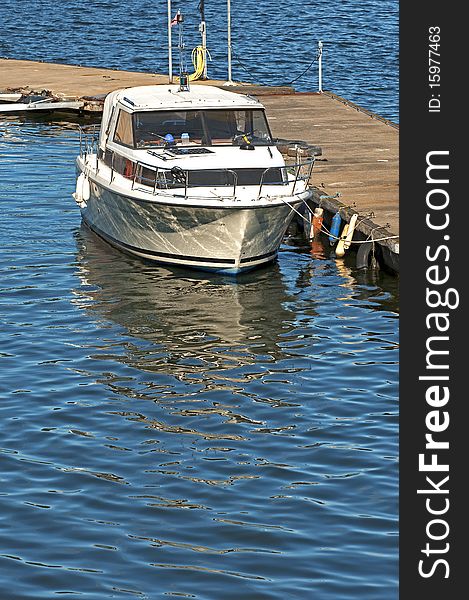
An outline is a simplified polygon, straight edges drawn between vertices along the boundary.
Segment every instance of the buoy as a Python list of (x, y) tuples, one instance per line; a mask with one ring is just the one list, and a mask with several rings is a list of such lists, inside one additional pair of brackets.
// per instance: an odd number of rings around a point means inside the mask
[(345, 242), (348, 232), (349, 228), (349, 224), (347, 222), (344, 226), (341, 237), (340, 238), (335, 251), (336, 257), (340, 258), (344, 256), (345, 252)]
[(350, 219), (346, 239), (344, 243), (344, 250), (346, 250), (350, 247), (356, 225), (358, 214), (354, 213)]
[(322, 229), (323, 218), (323, 214), (324, 210), (320, 207), (316, 207), (313, 214), (312, 223), (312, 231), (310, 231), (310, 240), (315, 239), (318, 237)]
[(74, 193), (72, 195), (77, 203), (78, 204), (80, 204), (83, 200), (83, 192), (82, 194), (83, 187), (84, 175), (82, 172), (78, 177), (76, 183), (76, 189)]
[(84, 208), (87, 206), (86, 202), (90, 199), (90, 186), (89, 181), (85, 174), (81, 173), (77, 179), (75, 192), (72, 195), (80, 208)]
[(83, 184), (85, 177), (84, 173), (80, 173), (80, 174), (77, 179), (76, 184), (76, 189), (75, 193), (76, 195), (76, 199), (81, 201), (83, 198), (82, 194)]
[(341, 218), (339, 212), (337, 212), (332, 219), (330, 232), (329, 239), (331, 245), (334, 245), (337, 241), (338, 236), (339, 238), (339, 234), (341, 222)]
[(84, 177), (82, 188), (82, 198), (85, 203), (89, 200), (91, 193), (90, 187), (90, 183), (88, 178), (85, 174)]

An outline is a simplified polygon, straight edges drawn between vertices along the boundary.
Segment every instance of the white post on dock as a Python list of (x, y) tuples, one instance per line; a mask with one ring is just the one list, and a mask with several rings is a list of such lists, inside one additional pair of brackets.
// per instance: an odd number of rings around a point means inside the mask
[(319, 40), (318, 45), (318, 89), (319, 93), (323, 93), (322, 82), (322, 60), (323, 44), (321, 40)]
[(171, 0), (167, 0), (167, 16), (168, 38), (168, 67), (169, 83), (173, 83), (172, 62), (172, 28), (171, 23), (172, 19), (171, 14)]
[(228, 80), (225, 85), (234, 85), (232, 78), (232, 54), (231, 31), (231, 1), (227, 0), (227, 31), (228, 29), (227, 38), (228, 62)]
[(202, 43), (202, 48), (204, 63), (202, 78), (204, 80), (208, 79), (207, 62), (207, 45), (206, 28), (205, 13), (204, 0), (200, 0), (199, 7), (201, 18), (199, 26), (199, 32), (201, 33)]
[(207, 53), (206, 30), (206, 25), (205, 21), (201, 21), (199, 28), (201, 33), (202, 41), (202, 49), (204, 61), (204, 64), (202, 78), (204, 80), (208, 79), (207, 62)]

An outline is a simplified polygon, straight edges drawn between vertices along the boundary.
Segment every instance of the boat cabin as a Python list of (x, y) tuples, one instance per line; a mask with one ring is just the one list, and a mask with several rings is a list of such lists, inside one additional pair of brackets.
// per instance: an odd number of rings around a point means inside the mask
[(264, 145), (272, 144), (272, 138), (263, 107), (257, 100), (208, 86), (195, 86), (188, 92), (180, 92), (177, 86), (161, 86), (134, 88), (109, 94), (106, 99), (102, 125), (102, 142), (111, 141), (129, 148), (144, 149), (172, 144), (208, 146), (223, 145), (242, 145), (246, 137), (253, 143)]
[[(178, 86), (157, 85), (132, 88), (113, 92), (106, 97), (99, 141), (99, 158), (115, 171), (126, 177), (143, 184), (159, 187), (175, 187), (183, 185), (193, 187), (208, 186), (259, 185), (261, 181), (272, 184), (286, 184), (286, 177), (281, 168), (276, 168), (282, 164), (274, 144), (263, 106), (253, 98), (213, 87), (201, 85), (193, 86), (190, 91), (180, 91)], [(186, 159), (182, 166), (185, 170), (185, 179), (174, 177), (174, 166), (169, 173), (164, 173), (164, 182), (156, 181), (155, 167), (159, 167), (159, 175), (174, 159)], [(253, 150), (258, 146), (269, 147), (269, 164), (265, 165), (266, 157), (256, 157), (238, 150)], [(238, 149), (236, 155), (230, 159), (224, 154), (221, 164), (216, 152), (225, 148)], [(276, 156), (276, 164), (272, 164), (273, 150)], [(232, 168), (226, 169), (227, 162), (231, 163)], [(207, 155), (212, 155), (211, 160), (206, 159)]]

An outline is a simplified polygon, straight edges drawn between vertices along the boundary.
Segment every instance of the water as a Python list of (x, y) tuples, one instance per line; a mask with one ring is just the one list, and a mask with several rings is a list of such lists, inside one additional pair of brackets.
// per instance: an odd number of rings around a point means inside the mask
[(230, 598), (275, 599), (298, 598), (390, 600), (397, 597), (397, 279), (383, 274), (368, 278), (319, 249), (313, 255), (298, 235), (286, 238), (276, 265), (233, 279), (148, 265), (111, 249), (80, 226), (79, 213), (70, 196), (74, 186), (73, 160), (77, 149), (77, 133), (68, 127), (9, 119), (0, 126), (1, 322), (1, 486), (0, 586), (2, 599), (72, 597), (87, 598)]
[[(0, 123), (0, 414), (0, 600), (70, 598), (93, 600), (108, 598), (166, 599), (170, 598), (276, 600), (392, 600), (398, 598), (398, 383), (398, 279), (383, 273), (365, 275), (355, 270), (352, 257), (334, 261), (326, 247), (310, 248), (292, 229), (275, 264), (235, 279), (149, 265), (114, 251), (81, 226), (79, 212), (70, 195), (75, 186), (73, 162), (78, 148), (77, 131), (69, 124), (7, 118)], [(139, 11), (152, 35), (146, 37), (132, 19), (124, 28), (123, 7), (106, 2), (4, 2), (0, 8), (3, 21), (2, 54), (133, 68), (164, 70), (164, 51), (155, 60), (154, 31), (165, 10), (142, 0)], [(377, 32), (376, 13), (386, 22), (396, 16), (393, 2), (344, 2), (316, 6), (311, 3), (284, 8), (284, 26), (296, 31), (298, 14), (316, 14), (311, 39), (329, 27), (331, 48), (345, 43), (345, 23), (359, 31)], [(328, 87), (368, 107), (390, 117), (398, 100), (387, 83), (372, 92), (353, 79), (338, 77), (344, 88)], [(244, 41), (269, 34), (258, 26), (262, 7), (245, 2), (251, 11), (243, 26)], [(245, 46), (246, 58), (256, 56), (253, 41)], [(340, 60), (357, 47), (353, 37)], [(285, 72), (286, 46), (278, 58)], [(382, 47), (396, 44), (395, 40), (382, 39)], [(18, 12), (28, 10), (28, 20), (18, 18)], [(31, 22), (37, 23), (37, 35), (31, 36)], [(363, 71), (372, 74), (378, 67), (368, 65)], [(207, 21), (216, 9), (207, 5)], [(243, 8), (233, 0), (233, 13)]]
[[(245, 0), (232, 0), (233, 80), (259, 83), (283, 84), (299, 78), (293, 85), (300, 91), (316, 91), (318, 87), (317, 61), (305, 75), (300, 76), (316, 58), (318, 41), (323, 40), (323, 87), (391, 120), (398, 121), (398, 0), (332, 0), (325, 2), (292, 0), (288, 2)], [(127, 0), (124, 4), (104, 0), (35, 0), (3, 0), (0, 7), (0, 56), (142, 71), (167, 73), (167, 3), (163, 0)], [(227, 79), (227, 49), (226, 2), (206, 0), (205, 5), (207, 28), (207, 43), (213, 61), (209, 64), (209, 77)], [(200, 43), (198, 0), (172, 0), (173, 15), (180, 8), (185, 16), (184, 36), (189, 64), (191, 49)], [(174, 69), (178, 71), (178, 50), (174, 49)], [(173, 44), (177, 46), (177, 28), (173, 28)]]

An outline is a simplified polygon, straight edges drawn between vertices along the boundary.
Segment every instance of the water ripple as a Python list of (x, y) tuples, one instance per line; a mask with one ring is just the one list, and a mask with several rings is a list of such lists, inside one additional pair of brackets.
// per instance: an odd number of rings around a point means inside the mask
[[(143, 264), (108, 247), (83, 227), (70, 199), (77, 135), (59, 126), (8, 119), (0, 128), (14, 140), (15, 176), (6, 162), (0, 162), (1, 228), (10, 244), (0, 259), (0, 282), (2, 430), (0, 434), (1, 494), (0, 581), (9, 598), (51, 598), (58, 594), (86, 599), (187, 597), (201, 599), (318, 597), (322, 600), (350, 599), (387, 600), (397, 597), (397, 576), (398, 330), (396, 281), (382, 273), (370, 281), (347, 261), (335, 261), (324, 247), (322, 258), (313, 258), (293, 232), (285, 241), (276, 264), (236, 280)], [(11, 151), (10, 141), (0, 136), (0, 155)]]
[[(289, 3), (271, 2), (267, 14), (264, 4), (251, 0), (232, 3), (232, 76), (235, 81), (280, 85), (293, 81), (297, 90), (304, 91), (318, 90), (317, 46), (319, 39), (323, 41), (323, 87), (389, 119), (398, 120), (398, 29), (399, 5), (397, 1), (364, 0), (359, 2), (331, 0), (327, 4), (293, 1)], [(7, 57), (149, 72), (168, 73), (166, 8), (155, 11), (151, 0), (128, 0), (126, 7), (130, 18), (123, 19), (119, 5), (94, 1), (87, 4), (85, 17), (81, 5), (74, 0), (64, 0), (59, 4), (51, 0), (46, 0), (28, 5), (28, 19), (19, 18), (17, 0), (3, 0), (0, 10), (3, 31), (0, 53)], [(215, 79), (227, 80), (226, 13), (215, 3), (207, 2), (205, 9), (208, 46), (212, 60), (208, 63), (208, 74)], [(180, 8), (185, 16), (184, 35), (189, 66), (191, 49), (200, 43), (198, 1), (172, 1), (173, 12)], [(178, 70), (178, 50), (174, 49), (174, 70)], [(23, 136), (12, 136), (12, 142), (23, 144)], [(33, 20), (36, 34), (32, 37), (29, 24)], [(100, 52), (94, 51), (99, 44)]]

